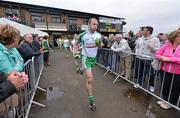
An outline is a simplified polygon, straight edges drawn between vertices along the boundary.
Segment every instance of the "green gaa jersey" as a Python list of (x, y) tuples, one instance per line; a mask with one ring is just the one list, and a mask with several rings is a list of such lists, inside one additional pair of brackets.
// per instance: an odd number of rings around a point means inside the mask
[(88, 31), (83, 31), (85, 32), (80, 33), (78, 39), (78, 41), (82, 47), (82, 55), (87, 57), (91, 57), (95, 58), (97, 54), (98, 47), (91, 48), (87, 48), (88, 45), (96, 45), (96, 41), (97, 39), (100, 40), (101, 38), (101, 34), (97, 32), (92, 33)]

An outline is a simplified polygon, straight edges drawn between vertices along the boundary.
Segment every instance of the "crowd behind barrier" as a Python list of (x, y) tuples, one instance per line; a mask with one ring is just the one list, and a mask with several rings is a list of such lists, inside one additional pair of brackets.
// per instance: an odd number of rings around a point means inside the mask
[(0, 107), (0, 116), (3, 115), (5, 116), (2, 118), (27, 118), (29, 114), (30, 109), (32, 104), (33, 103), (42, 107), (45, 107), (45, 105), (39, 103), (33, 100), (36, 92), (37, 88), (43, 91), (45, 91), (45, 90), (39, 87), (38, 84), (44, 67), (43, 54), (39, 55), (41, 56), (37, 56), (31, 57), (33, 58), (29, 60), (24, 64), (24, 68), (23, 71), (28, 75), (29, 79), (28, 83), (18, 92), (16, 97), (12, 98), (13, 97), (10, 97), (1, 103)]
[[(110, 49), (100, 48), (98, 51), (97, 60), (97, 64), (106, 69), (107, 70), (104, 75), (108, 74), (108, 72), (114, 73), (114, 74), (118, 76), (114, 79), (113, 83), (114, 83), (119, 79), (121, 78), (135, 86), (133, 87), (139, 88), (155, 97), (160, 100), (170, 105), (178, 110), (180, 110), (180, 95), (178, 89), (175, 88), (175, 87), (177, 76), (172, 72), (179, 71), (175, 69), (178, 63), (170, 63), (171, 68), (170, 72), (171, 76), (169, 83), (166, 80), (169, 75), (164, 71), (158, 69), (156, 66), (156, 69), (152, 63), (153, 62), (154, 64), (158, 64), (157, 62), (162, 65), (162, 61), (160, 61), (154, 62), (155, 58), (153, 57), (142, 55), (138, 55), (134, 53), (128, 53), (129, 56), (130, 54), (131, 60), (131, 64), (124, 63), (124, 56), (122, 56), (126, 53), (118, 52), (114, 52)], [(136, 57), (140, 57), (147, 58), (147, 61), (142, 62)], [(150, 87), (153, 82), (154, 87), (154, 91), (150, 90)], [(128, 72), (129, 70), (129, 66), (130, 68), (130, 72)], [(164, 65), (165, 67), (166, 69), (166, 65)], [(126, 75), (130, 74), (129, 75), (129, 76)]]

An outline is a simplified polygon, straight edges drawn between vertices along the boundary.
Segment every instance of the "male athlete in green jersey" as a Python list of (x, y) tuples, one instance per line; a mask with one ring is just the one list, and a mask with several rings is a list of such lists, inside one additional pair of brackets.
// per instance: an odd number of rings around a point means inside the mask
[(82, 53), (81, 51), (82, 59), (82, 65), (84, 69), (84, 71), (86, 75), (87, 81), (86, 85), (88, 96), (88, 100), (90, 104), (90, 109), (94, 111), (96, 107), (95, 106), (94, 102), (95, 98), (93, 95), (93, 90), (92, 92), (93, 86), (92, 84), (93, 80), (92, 67), (94, 67), (95, 63), (96, 63), (96, 59), (97, 51), (99, 46), (103, 46), (103, 43), (101, 41), (101, 34), (96, 31), (98, 26), (98, 22), (96, 18), (90, 18), (88, 22), (89, 29), (88, 30), (83, 32), (79, 34), (78, 38), (78, 42), (77, 41), (74, 45), (74, 49), (73, 54), (75, 54), (78, 50), (79, 46), (78, 43), (80, 44), (82, 48)]

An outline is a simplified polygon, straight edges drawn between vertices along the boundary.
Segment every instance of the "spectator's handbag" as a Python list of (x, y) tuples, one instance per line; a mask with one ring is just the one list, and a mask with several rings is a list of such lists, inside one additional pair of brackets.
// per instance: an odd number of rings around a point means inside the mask
[(154, 59), (151, 64), (153, 68), (153, 69), (158, 70), (160, 70), (161, 69), (162, 61), (155, 59)]

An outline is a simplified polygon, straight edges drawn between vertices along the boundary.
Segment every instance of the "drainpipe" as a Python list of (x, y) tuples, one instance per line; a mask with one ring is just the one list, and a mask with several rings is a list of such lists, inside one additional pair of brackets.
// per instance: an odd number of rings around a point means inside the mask
[(47, 31), (48, 33), (48, 19), (47, 21), (48, 17), (47, 19), (48, 12), (49, 12), (47, 8), (46, 9), (45, 13), (46, 17), (46, 21)]

